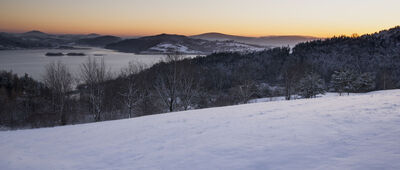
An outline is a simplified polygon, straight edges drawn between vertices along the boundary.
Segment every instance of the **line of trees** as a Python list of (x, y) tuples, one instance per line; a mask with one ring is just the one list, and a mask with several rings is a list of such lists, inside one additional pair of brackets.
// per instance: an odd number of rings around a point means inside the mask
[[(47, 64), (42, 82), (35, 81), (27, 75), (20, 77), (10, 72), (1, 72), (0, 77), (0, 99), (3, 104), (1, 108), (1, 125), (11, 127), (37, 127), (61, 125), (126, 118), (191, 109), (247, 103), (253, 98), (283, 96), (288, 100), (298, 97), (307, 98), (313, 98), (328, 91), (335, 91), (340, 93), (365, 92), (376, 89), (377, 80), (374, 74), (369, 72), (361, 73), (348, 69), (334, 71), (331, 76), (330, 82), (326, 82), (322, 76), (309, 64), (301, 64), (291, 61), (289, 57), (284, 59), (281, 64), (279, 74), (266, 74), (275, 77), (272, 82), (262, 76), (270, 67), (257, 67), (256, 63), (262, 62), (262, 60), (256, 60), (258, 55), (250, 56), (234, 53), (225, 53), (191, 59), (185, 59), (181, 54), (171, 54), (167, 56), (166, 60), (151, 67), (136, 61), (132, 61), (117, 74), (113, 75), (106, 66), (104, 59), (90, 58), (81, 65), (80, 74), (74, 76), (65, 64), (58, 62)], [(282, 48), (280, 53), (264, 52), (263, 60), (288, 56), (287, 49)], [(230, 64), (225, 66), (227, 60), (232, 60)], [(254, 72), (253, 69), (260, 69), (262, 72)], [(232, 55), (237, 58), (228, 57)]]

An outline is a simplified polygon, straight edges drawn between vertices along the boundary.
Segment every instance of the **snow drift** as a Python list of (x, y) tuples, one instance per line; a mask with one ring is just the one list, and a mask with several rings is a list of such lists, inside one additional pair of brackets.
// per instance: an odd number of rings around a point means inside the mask
[(391, 90), (370, 93), (354, 96), (330, 97), (289, 101), (281, 101), (188, 111), (106, 122), (29, 130), (9, 131), (0, 132), (0, 169), (400, 169), (400, 90)]

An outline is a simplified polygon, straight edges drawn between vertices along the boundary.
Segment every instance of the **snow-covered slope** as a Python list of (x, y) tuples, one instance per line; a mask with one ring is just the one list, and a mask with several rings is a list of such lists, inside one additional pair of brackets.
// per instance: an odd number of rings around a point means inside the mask
[(122, 120), (63, 127), (0, 132), (0, 169), (400, 169), (400, 90), (374, 92), (362, 95), (261, 103), (181, 112), (158, 115)]

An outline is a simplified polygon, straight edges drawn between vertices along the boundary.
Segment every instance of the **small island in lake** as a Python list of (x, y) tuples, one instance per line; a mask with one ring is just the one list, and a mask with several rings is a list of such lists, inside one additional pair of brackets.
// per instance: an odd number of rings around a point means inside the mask
[(83, 53), (68, 53), (65, 55), (70, 56), (85, 56), (85, 54)]
[(73, 50), (89, 50), (92, 48), (85, 47), (81, 47), (67, 46), (60, 46), (55, 49)]
[(64, 56), (64, 54), (60, 52), (57, 53), (49, 52), (44, 55), (51, 57), (55, 57)]
[(84, 53), (70, 52), (72, 53), (64, 53), (66, 54), (59, 52), (48, 52), (44, 55), (51, 57), (57, 57), (66, 56), (64, 55), (69, 56), (86, 56), (86, 54)]

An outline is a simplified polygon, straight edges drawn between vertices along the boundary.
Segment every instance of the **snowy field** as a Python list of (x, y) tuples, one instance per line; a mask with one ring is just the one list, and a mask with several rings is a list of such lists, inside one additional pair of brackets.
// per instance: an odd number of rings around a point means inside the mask
[(400, 90), (389, 90), (351, 96), (335, 96), (301, 100), (268, 102), (173, 113), (122, 120), (52, 128), (0, 132), (0, 169), (35, 169), (39, 170), (56, 169), (105, 169), (198, 169), (202, 170), (215, 169), (360, 169), (400, 169)]

